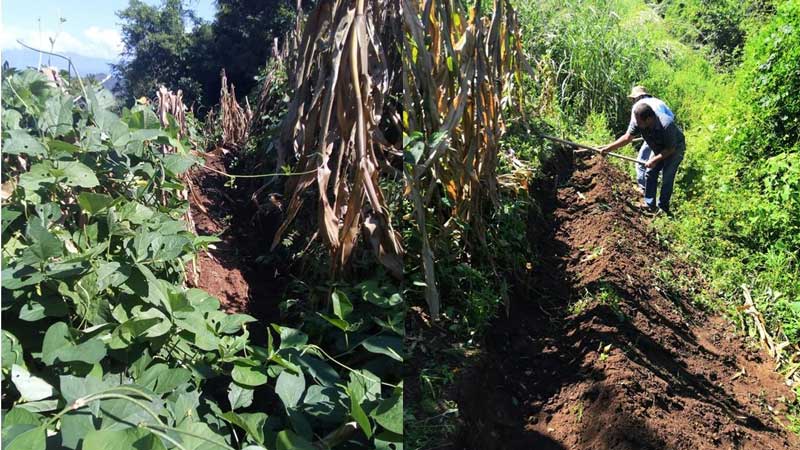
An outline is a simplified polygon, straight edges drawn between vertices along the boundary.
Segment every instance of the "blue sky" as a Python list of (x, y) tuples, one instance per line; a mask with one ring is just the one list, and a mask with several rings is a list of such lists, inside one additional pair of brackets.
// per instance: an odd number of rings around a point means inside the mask
[[(54, 50), (90, 58), (116, 62), (122, 49), (119, 20), (115, 13), (128, 5), (128, 0), (2, 0), (2, 27), (0, 27), (0, 44), (3, 51), (21, 49), (16, 42), (17, 38), (30, 45), (46, 49), (50, 48), (49, 37), (56, 37)], [(187, 5), (206, 20), (212, 19), (215, 9), (213, 0), (188, 0)], [(161, 0), (144, 0), (150, 4), (160, 4)], [(65, 18), (66, 22), (62, 23), (59, 30), (59, 17)], [(41, 33), (39, 33), (39, 19), (41, 19)]]

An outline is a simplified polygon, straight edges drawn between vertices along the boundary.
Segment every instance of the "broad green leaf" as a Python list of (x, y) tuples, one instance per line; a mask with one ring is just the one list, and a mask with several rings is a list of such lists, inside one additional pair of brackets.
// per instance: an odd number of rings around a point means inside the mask
[(189, 370), (182, 368), (170, 368), (161, 371), (158, 375), (156, 387), (153, 391), (157, 394), (164, 394), (173, 390), (177, 387), (191, 379), (191, 373)]
[(319, 383), (325, 386), (333, 386), (339, 380), (339, 376), (335, 369), (324, 361), (310, 354), (306, 354), (297, 358), (299, 364), (305, 368), (307, 373), (308, 373)]
[(28, 248), (33, 255), (43, 262), (52, 257), (61, 256), (63, 253), (63, 245), (60, 240), (46, 229), (37, 221), (30, 221), (28, 224), (26, 234), (30, 241), (30, 245)]
[(362, 381), (355, 379), (358, 377), (352, 374), (351, 375), (351, 379), (347, 386), (347, 393), (350, 400), (350, 413), (352, 417), (358, 424), (367, 436), (368, 437), (372, 437), (372, 426), (370, 421), (362, 407), (361, 403), (365, 396), (365, 389)]
[(2, 234), (5, 234), (7, 228), (18, 218), (24, 214), (20, 211), (12, 210), (7, 207), (3, 207), (0, 211), (2, 219)]
[(280, 397), (283, 403), (286, 408), (291, 408), (297, 405), (302, 397), (306, 386), (305, 379), (302, 372), (296, 375), (284, 369), (277, 378), (275, 389), (276, 394)]
[[(78, 399), (94, 394), (107, 389), (113, 386), (110, 382), (101, 380), (90, 376), (84, 377), (79, 377), (71, 375), (63, 375), (59, 377), (59, 384), (61, 396), (67, 404), (71, 404)], [(94, 402), (88, 406), (88, 410), (96, 414), (99, 413), (99, 402)]]
[(224, 317), (220, 324), (219, 332), (225, 334), (233, 334), (239, 332), (242, 328), (243, 325), (247, 323), (256, 322), (256, 319), (249, 315), (245, 314), (229, 314)]
[(24, 130), (20, 129), (6, 131), (10, 137), (2, 140), (2, 152), (5, 154), (19, 154), (23, 153), (32, 156), (47, 155), (47, 150), (41, 142), (33, 137)]
[(57, 322), (49, 327), (45, 335), (42, 348), (42, 361), (48, 364), (53, 364), (57, 359), (63, 362), (79, 361), (93, 364), (102, 360), (106, 354), (106, 347), (104, 343), (96, 338), (87, 341), (76, 345), (72, 343), (71, 336), (68, 326), (62, 322)]
[(44, 380), (38, 377), (31, 375), (28, 370), (18, 365), (12, 365), (11, 374), (11, 379), (21, 396), (21, 401), (26, 402), (31, 402), (45, 399), (52, 396), (54, 391), (52, 386)]
[[(119, 399), (106, 399), (100, 401), (100, 414), (102, 418), (100, 430), (120, 430), (138, 426), (143, 423), (154, 423), (154, 418), (149, 415), (147, 411), (140, 406), (127, 400)], [(153, 401), (139, 400), (158, 414), (159, 409)]]
[(105, 110), (113, 108), (117, 104), (117, 100), (111, 92), (101, 86), (97, 86), (88, 88), (87, 96), (90, 104), (90, 110), (94, 113), (101, 110)]
[[(40, 320), (46, 317), (65, 317), (69, 312), (68, 307), (61, 297), (49, 295), (30, 300), (23, 305), (20, 311), (19, 318), (24, 321), (32, 322)], [(59, 275), (48, 271), (48, 275)]]
[(58, 171), (66, 178), (65, 184), (69, 186), (77, 186), (87, 188), (92, 188), (99, 185), (99, 181), (96, 176), (94, 171), (83, 163), (76, 161), (69, 161), (65, 162), (58, 162), (57, 167)]
[(261, 366), (255, 367), (244, 365), (238, 362), (234, 364), (234, 365), (231, 375), (234, 381), (245, 386), (259, 386), (267, 383), (268, 379), (266, 371), (266, 367)]
[(58, 179), (52, 174), (53, 166), (52, 161), (46, 160), (39, 163), (33, 164), (28, 172), (24, 173), (19, 176), (19, 187), (23, 188), (25, 200), (37, 204), (43, 201), (39, 193), (45, 186), (55, 184)]
[(69, 346), (61, 349), (57, 352), (57, 358), (64, 362), (83, 362), (89, 364), (94, 364), (99, 362), (106, 356), (107, 352), (106, 346), (99, 338), (94, 338), (78, 344)]
[(347, 418), (348, 412), (344, 405), (350, 402), (347, 397), (341, 389), (334, 387), (326, 387), (318, 385), (311, 385), (307, 390), (304, 396), (303, 403), (303, 412), (309, 415), (313, 416), (326, 423), (342, 423)]
[(197, 162), (193, 158), (188, 156), (173, 153), (166, 155), (162, 158), (165, 170), (171, 176), (175, 177), (185, 172)]
[(130, 114), (126, 118), (128, 126), (132, 129), (160, 129), (161, 125), (157, 115), (148, 107), (141, 105), (137, 105), (130, 110)]
[(6, 330), (2, 330), (2, 356), (0, 359), (2, 362), (2, 368), (8, 370), (15, 364), (25, 367), (23, 351), (23, 348), (18, 339), (12, 334)]
[(64, 348), (72, 345), (71, 338), (68, 325), (63, 322), (56, 322), (48, 328), (45, 334), (42, 347), (41, 358), (44, 363), (50, 365), (54, 364), (59, 352)]
[(402, 362), (403, 358), (400, 353), (402, 350), (402, 339), (394, 336), (386, 336), (380, 335), (378, 336), (373, 336), (363, 341), (361, 345), (370, 352), (382, 354), (386, 355), (398, 361)]
[(105, 429), (89, 432), (85, 437), (83, 444), (82, 450), (166, 450), (161, 440), (149, 431), (143, 428), (136, 427), (119, 430), (111, 430)]
[(222, 417), (229, 421), (231, 423), (245, 430), (250, 437), (260, 444), (264, 444), (264, 437), (263, 428), (268, 416), (263, 413), (243, 413), (225, 412)]
[(308, 336), (299, 330), (293, 328), (272, 324), (273, 328), (280, 334), (280, 348), (302, 348), (308, 341)]
[(128, 267), (121, 268), (120, 264), (116, 262), (106, 262), (104, 261), (99, 264), (97, 271), (97, 275), (98, 291), (102, 291), (109, 287), (117, 287), (124, 283), (129, 277), (130, 271)]
[(374, 440), (375, 450), (403, 450), (404, 438), (402, 434), (397, 434), (383, 429), (380, 433), (376, 434)]
[(393, 433), (403, 434), (403, 400), (402, 395), (396, 393), (389, 398), (382, 400), (378, 407), (372, 411), (371, 416), (375, 419), (377, 423)]
[(407, 164), (417, 164), (424, 153), (425, 147), (425, 142), (418, 140), (414, 141), (405, 147), (404, 152), (404, 162)]
[(83, 151), (82, 148), (76, 145), (62, 140), (49, 138), (45, 141), (49, 150), (50, 150), (51, 156), (55, 157), (59, 157), (63, 154), (70, 155), (74, 155), (78, 153)]
[(165, 137), (166, 133), (160, 129), (133, 129), (131, 133), (131, 140), (138, 141), (143, 141), (154, 140), (160, 137)]
[(332, 293), (332, 304), (334, 313), (338, 318), (346, 321), (348, 316), (352, 312), (353, 308), (352, 304), (345, 294), (342, 292), (337, 290)]
[(58, 400), (53, 399), (51, 400), (44, 400), (32, 402), (24, 403), (19, 403), (17, 406), (31, 412), (38, 413), (54, 411), (58, 408)]
[(14, 425), (10, 429), (25, 430), (6, 440), (6, 431), (4, 428), (3, 437), (3, 448), (6, 450), (46, 450), (46, 426), (41, 426), (35, 427), (28, 425)]
[(60, 429), (61, 442), (64, 447), (71, 449), (77, 449), (80, 443), (87, 434), (95, 430), (92, 413), (86, 409), (71, 411), (61, 418)]
[(2, 117), (2, 129), (7, 131), (12, 130), (16, 130), (20, 128), (20, 121), (22, 118), (22, 114), (18, 111), (14, 109), (8, 109), (4, 108), (1, 115)]
[(277, 433), (276, 444), (276, 450), (315, 450), (315, 448), (309, 441), (289, 430), (285, 430)]
[(229, 386), (228, 391), (228, 398), (232, 411), (241, 408), (245, 408), (251, 405), (253, 400), (253, 390), (251, 389), (242, 387), (237, 384), (232, 382)]
[[(185, 422), (177, 428), (196, 435), (194, 436), (182, 433), (177, 434), (181, 436), (182, 446), (187, 450), (229, 450), (230, 448), (226, 445), (220, 445), (225, 443), (224, 437), (214, 433), (208, 425), (204, 423), (190, 422)], [(206, 439), (202, 439), (195, 436), (201, 436)]]
[(173, 328), (171, 323), (165, 314), (156, 308), (152, 308), (144, 309), (136, 307), (134, 308), (136, 317), (141, 320), (154, 319), (158, 321), (154, 326), (149, 327), (145, 333), (145, 337), (150, 338), (154, 338), (162, 336), (168, 333)]
[(114, 201), (112, 197), (107, 195), (88, 192), (85, 192), (78, 195), (77, 200), (79, 205), (84, 211), (90, 215), (93, 215), (109, 207)]
[(351, 331), (351, 324), (344, 320), (335, 317), (331, 317), (327, 315), (318, 312), (317, 314), (328, 322), (333, 325), (337, 328), (344, 332)]
[(157, 363), (146, 368), (143, 373), (141, 373), (136, 383), (146, 388), (152, 390), (154, 390), (158, 381), (159, 374), (169, 368), (166, 364), (162, 363)]
[(195, 310), (204, 312), (217, 311), (220, 306), (220, 301), (201, 289), (193, 288), (186, 291), (186, 297)]
[(45, 108), (38, 121), (38, 125), (42, 132), (54, 137), (58, 137), (68, 133), (72, 130), (73, 120), (73, 98), (66, 96), (50, 98), (45, 104)]
[(12, 407), (9, 411), (4, 414), (2, 418), (2, 426), (4, 429), (13, 425), (19, 425), (21, 424), (37, 426), (41, 425), (41, 421), (42, 417), (40, 415), (19, 407)]
[(131, 319), (118, 326), (112, 334), (112, 339), (109, 343), (109, 347), (113, 349), (122, 349), (127, 347), (134, 342), (135, 339), (142, 335), (150, 329), (161, 322), (161, 320), (156, 318), (151, 318), (149, 319)]
[(172, 410), (178, 424), (186, 422), (194, 422), (197, 418), (197, 409), (200, 404), (200, 391), (195, 390), (193, 391), (180, 393), (172, 406)]
[(154, 211), (146, 206), (136, 202), (129, 202), (118, 208), (118, 217), (120, 221), (130, 221), (132, 224), (139, 225), (143, 224), (150, 220), (154, 215)]

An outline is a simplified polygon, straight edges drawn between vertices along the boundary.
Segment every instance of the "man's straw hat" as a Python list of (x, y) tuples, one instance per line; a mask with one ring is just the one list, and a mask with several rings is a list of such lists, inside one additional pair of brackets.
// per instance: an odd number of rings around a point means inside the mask
[(628, 98), (632, 98), (632, 99), (640, 97), (646, 95), (650, 95), (643, 86), (634, 86), (628, 96)]

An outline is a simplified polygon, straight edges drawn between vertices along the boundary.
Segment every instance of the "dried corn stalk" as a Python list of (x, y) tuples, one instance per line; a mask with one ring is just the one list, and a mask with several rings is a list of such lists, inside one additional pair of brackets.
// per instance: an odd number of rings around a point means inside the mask
[(245, 106), (243, 107), (236, 101), (235, 87), (231, 82), (230, 89), (224, 68), (221, 73), (220, 108), (220, 114), (222, 129), (222, 146), (227, 148), (236, 149), (241, 148), (247, 141), (253, 116), (249, 103), (245, 96)]
[(439, 301), (434, 272), (434, 258), (426, 225), (426, 214), (434, 192), (441, 186), (453, 207), (443, 213), (469, 225), (471, 235), (469, 241), (485, 244), (484, 207), (489, 204), (498, 202), (496, 169), (500, 138), (505, 130), (504, 113), (511, 102), (522, 103), (520, 84), (523, 66), (527, 69), (523, 57), (517, 17), (508, 0), (495, 0), (492, 14), (486, 17), (481, 13), (479, 1), (468, 11), (456, 0), (403, 0), (403, 21), (406, 37), (403, 59), (405, 94), (404, 99), (405, 125), (409, 135), (421, 135), (426, 143), (423, 151), (415, 154), (407, 172), (407, 193), (411, 196), (422, 245), (421, 251), (427, 287), (426, 298), (433, 318), (439, 315)]
[(186, 107), (183, 102), (183, 97), (182, 90), (178, 90), (176, 94), (162, 85), (157, 92), (157, 112), (161, 125), (165, 128), (169, 126), (169, 115), (173, 116), (179, 128), (179, 137), (186, 136), (187, 131), (185, 115)]
[(298, 21), (297, 37), (301, 35), (295, 61), (289, 65), (289, 89), (293, 97), (282, 126), (282, 134), (277, 143), (279, 168), (287, 161), (291, 162), (297, 175), (287, 180), (286, 189), (289, 198), (285, 220), (276, 234), (273, 246), (277, 246), (312, 190), (318, 207), (318, 234), (329, 248), (332, 258), (332, 270), (337, 273), (347, 263), (362, 231), (372, 246), (380, 262), (394, 276), (400, 278), (403, 273), (402, 248), (399, 237), (392, 228), (386, 203), (379, 184), (381, 161), (392, 151), (378, 126), (387, 109), (386, 100), (400, 71), (399, 61), (392, 62), (387, 55), (402, 41), (396, 19), (399, 8), (398, 0), (354, 1), (322, 0), (305, 20), (302, 32)]
[[(742, 284), (742, 288), (745, 300), (744, 304), (738, 307), (740, 313), (750, 317), (755, 328), (759, 336), (759, 342), (765, 346), (771, 357), (775, 359), (778, 368), (784, 368), (787, 383), (792, 384), (800, 382), (800, 349), (797, 345), (790, 342), (783, 332), (779, 330), (774, 337), (769, 333), (766, 321), (753, 300), (749, 286)], [(781, 294), (768, 289), (766, 293), (774, 302)], [(746, 322), (743, 319), (743, 326)]]

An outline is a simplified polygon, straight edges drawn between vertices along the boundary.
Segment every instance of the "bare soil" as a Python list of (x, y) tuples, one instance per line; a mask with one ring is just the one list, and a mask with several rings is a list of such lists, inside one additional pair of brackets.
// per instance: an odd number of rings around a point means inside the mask
[[(489, 333), (482, 362), (464, 370), (455, 392), (464, 426), (453, 448), (484, 450), (499, 449), (562, 450), (689, 450), (724, 449), (763, 450), (800, 448), (800, 440), (782, 427), (786, 407), (781, 399), (794, 397), (766, 355), (737, 335), (728, 322), (691, 304), (688, 280), (697, 280), (699, 275), (663, 246), (649, 219), (634, 208), (638, 198), (630, 177), (600, 158), (576, 161), (574, 174), (551, 193), (547, 225), (531, 224), (531, 230), (539, 230), (543, 256), (533, 275), (534, 294), (513, 300), (509, 314), (497, 320)], [(582, 300), (584, 305), (578, 313), (570, 314), (570, 305)], [(655, 276), (668, 265), (668, 276)]]
[[(269, 253), (269, 249), (277, 225), (281, 220), (279, 208), (267, 212), (265, 221), (263, 215), (264, 211), (253, 205), (248, 192), (227, 185), (228, 177), (199, 167), (191, 175), (190, 205), (192, 219), (198, 235), (217, 236), (222, 240), (198, 256), (196, 267), (191, 265), (186, 271), (189, 284), (203, 289), (218, 298), (226, 311), (233, 313), (249, 313), (266, 323), (278, 317), (278, 302), (285, 283), (277, 268), (268, 264), (259, 263), (258, 258)], [(221, 172), (229, 173), (230, 157), (218, 148), (204, 155), (206, 166)]]

